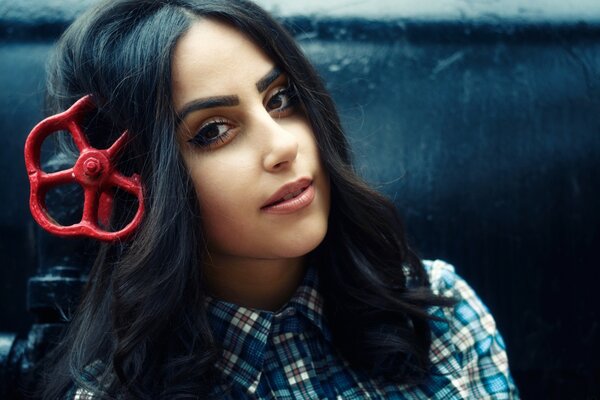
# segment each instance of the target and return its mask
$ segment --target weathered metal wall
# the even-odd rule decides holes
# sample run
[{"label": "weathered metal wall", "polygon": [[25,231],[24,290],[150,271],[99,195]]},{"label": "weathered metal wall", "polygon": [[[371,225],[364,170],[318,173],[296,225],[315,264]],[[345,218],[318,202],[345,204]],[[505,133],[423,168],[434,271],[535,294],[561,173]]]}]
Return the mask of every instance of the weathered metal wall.
[{"label": "weathered metal wall", "polygon": [[[600,369],[597,359],[600,349],[600,317],[597,307],[598,262],[596,255],[600,240],[600,13],[593,3],[580,2],[578,8],[557,3],[553,13],[552,2],[537,0],[522,12],[508,0],[505,15],[488,13],[480,4],[488,3],[502,10],[500,2],[445,2],[445,7],[406,7],[405,2],[372,2],[369,8],[362,2],[335,2],[328,8],[311,2],[303,11],[266,1],[262,3],[281,15],[323,75],[338,104],[341,115],[354,147],[358,171],[393,199],[404,216],[410,236],[423,257],[444,259],[454,264],[491,309],[506,340],[512,369],[525,398],[593,398],[600,395]],[[0,305],[0,331],[26,332],[31,320],[24,309],[26,279],[35,273],[37,256],[33,225],[27,209],[28,187],[21,153],[26,133],[40,117],[44,61],[56,36],[83,6],[29,0],[26,14],[18,7],[0,3],[0,132],[5,140],[0,149],[0,195],[4,206],[0,211]],[[62,13],[48,12],[48,7],[58,7]]]}]

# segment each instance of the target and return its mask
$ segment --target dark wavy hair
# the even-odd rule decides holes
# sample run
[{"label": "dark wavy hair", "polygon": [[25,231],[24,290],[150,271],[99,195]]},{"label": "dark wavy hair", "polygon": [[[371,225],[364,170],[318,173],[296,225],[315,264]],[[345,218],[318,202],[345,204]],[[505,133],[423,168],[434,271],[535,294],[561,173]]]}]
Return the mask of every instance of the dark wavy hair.
[{"label": "dark wavy hair", "polygon": [[[353,171],[349,148],[334,105],[319,76],[289,34],[263,10],[251,2],[238,0],[106,0],[81,16],[63,33],[48,67],[48,113],[61,112],[85,94],[91,94],[99,107],[85,122],[85,130],[93,145],[101,147],[113,142],[124,129],[132,134],[120,167],[128,173],[139,172],[145,185],[146,217],[131,241],[101,246],[81,302],[62,341],[52,355],[43,384],[44,398],[53,399],[62,396],[70,385],[87,386],[80,376],[84,367],[100,359],[113,379],[107,383],[111,395],[141,398],[206,398],[220,379],[213,366],[220,355],[218,343],[212,335],[207,318],[202,270],[203,231],[196,196],[178,150],[174,135],[177,118],[171,99],[171,57],[177,41],[197,19],[216,19],[236,27],[259,46],[289,78],[297,89],[298,97],[315,134],[320,153],[331,182],[331,207],[327,237],[309,257],[318,265],[326,315],[337,349],[352,366],[399,383],[415,383],[424,380],[429,370],[430,329],[428,307],[450,305],[450,300],[434,295],[429,286],[428,278],[420,260],[408,246],[395,205],[364,183]],[[117,194],[112,224],[118,227],[131,218],[131,200]]]}]

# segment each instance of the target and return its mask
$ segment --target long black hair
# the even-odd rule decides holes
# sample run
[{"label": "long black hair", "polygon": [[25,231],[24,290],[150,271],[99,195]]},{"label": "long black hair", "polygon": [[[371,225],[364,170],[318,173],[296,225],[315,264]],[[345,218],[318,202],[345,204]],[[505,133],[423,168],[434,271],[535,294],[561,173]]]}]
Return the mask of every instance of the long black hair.
[{"label": "long black hair", "polygon": [[[318,75],[290,35],[263,10],[251,2],[239,0],[105,0],[76,20],[64,33],[48,66],[48,113],[60,112],[84,95],[92,94],[98,110],[86,120],[86,131],[93,145],[104,147],[126,129],[131,135],[127,152],[122,156],[121,169],[139,172],[144,183],[147,213],[132,241],[103,246],[89,274],[89,281],[79,308],[52,359],[44,385],[44,397],[56,399],[72,384],[85,386],[80,374],[84,367],[100,359],[106,366],[108,392],[143,398],[207,397],[219,379],[212,366],[221,354],[208,324],[205,307],[206,292],[202,275],[204,236],[197,201],[175,140],[176,115],[171,98],[171,58],[176,43],[196,19],[213,18],[234,26],[258,45],[290,79],[313,130],[332,187],[328,234],[310,258],[318,265],[326,314],[338,351],[352,366],[399,383],[419,382],[426,377],[429,367],[430,333],[428,307],[448,305],[449,301],[433,294],[421,261],[408,246],[395,206],[363,182],[353,171],[349,148],[333,103]],[[119,226],[131,217],[131,201],[118,195],[112,225]]]}]

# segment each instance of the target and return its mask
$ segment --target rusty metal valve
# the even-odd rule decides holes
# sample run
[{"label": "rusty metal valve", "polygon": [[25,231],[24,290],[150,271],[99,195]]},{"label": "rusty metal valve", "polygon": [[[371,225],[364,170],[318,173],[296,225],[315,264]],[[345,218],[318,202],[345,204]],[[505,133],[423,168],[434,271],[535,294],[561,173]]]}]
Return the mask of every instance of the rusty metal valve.
[{"label": "rusty metal valve", "polygon": [[[144,213],[143,190],[139,176],[135,174],[127,178],[116,170],[114,164],[122,147],[126,144],[128,132],[126,130],[108,149],[102,150],[91,147],[80,126],[84,114],[94,109],[95,105],[89,94],[76,102],[66,111],[46,118],[34,127],[27,138],[25,146],[25,163],[31,186],[30,197],[30,209],[35,220],[45,230],[59,236],[84,236],[108,242],[123,240],[133,233],[140,223]],[[51,187],[77,182],[83,188],[84,194],[83,214],[80,222],[69,226],[61,225],[48,214],[45,203],[46,194]],[[41,169],[40,159],[42,143],[51,134],[65,129],[70,133],[79,152],[79,157],[72,168],[47,174]],[[124,190],[137,198],[138,208],[134,217],[123,229],[113,232],[103,229],[100,224],[107,226],[113,207],[113,190],[114,186]]]}]

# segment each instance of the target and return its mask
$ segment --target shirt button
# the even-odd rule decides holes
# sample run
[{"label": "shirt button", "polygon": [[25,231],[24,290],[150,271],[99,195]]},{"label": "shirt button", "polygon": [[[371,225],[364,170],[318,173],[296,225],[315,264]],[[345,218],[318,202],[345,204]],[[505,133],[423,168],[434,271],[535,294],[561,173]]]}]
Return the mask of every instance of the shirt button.
[{"label": "shirt button", "polygon": [[293,307],[288,307],[279,313],[274,316],[278,319],[282,319],[291,316],[295,314],[295,309],[291,308]]}]

